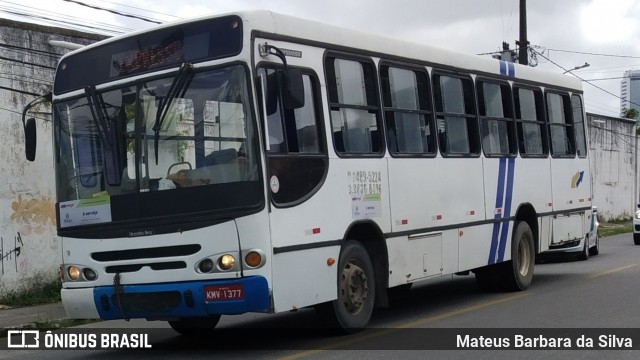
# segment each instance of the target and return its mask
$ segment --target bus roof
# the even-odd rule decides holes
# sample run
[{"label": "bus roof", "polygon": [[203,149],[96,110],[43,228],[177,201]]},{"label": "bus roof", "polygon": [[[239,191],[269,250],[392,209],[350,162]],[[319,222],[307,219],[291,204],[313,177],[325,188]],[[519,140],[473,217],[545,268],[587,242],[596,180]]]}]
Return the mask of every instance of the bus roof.
[{"label": "bus roof", "polygon": [[222,14],[210,15],[167,23],[151,28],[113,37],[90,45],[64,55],[61,61],[68,56],[123,39],[140,35],[149,31],[172,27],[200,20],[231,15],[237,15],[243,20],[245,32],[249,33],[253,31],[311,42],[325,44],[332,47],[355,49],[381,55],[389,54],[396,58],[419,61],[473,72],[499,75],[538,83],[551,84],[555,86],[582,91],[582,85],[580,80],[570,75],[565,75],[514,63],[510,63],[487,57],[456,52],[425,44],[417,43],[370,33],[279,13],[268,10],[249,10]]}]

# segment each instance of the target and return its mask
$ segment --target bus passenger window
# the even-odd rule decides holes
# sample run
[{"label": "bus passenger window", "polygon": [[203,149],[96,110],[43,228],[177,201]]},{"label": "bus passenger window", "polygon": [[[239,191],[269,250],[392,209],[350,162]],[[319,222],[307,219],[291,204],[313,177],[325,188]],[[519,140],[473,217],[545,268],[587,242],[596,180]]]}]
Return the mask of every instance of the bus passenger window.
[{"label": "bus passenger window", "polygon": [[511,91],[508,83],[494,83],[486,81],[478,81],[477,86],[479,111],[482,134],[482,143],[484,152],[486,156],[491,156],[512,155],[516,153],[516,147],[511,96]]},{"label": "bus passenger window", "polygon": [[519,149],[521,156],[526,157],[546,157],[548,152],[544,134],[544,108],[541,91],[537,89],[522,88],[516,87],[514,93]]},{"label": "bus passenger window", "polygon": [[572,112],[570,110],[570,101],[568,96],[554,93],[547,93],[546,96],[549,125],[549,132],[551,143],[551,151],[553,156],[560,157],[574,157],[575,153],[575,140],[573,130]]},{"label": "bus passenger window", "polygon": [[436,149],[435,142],[435,128],[432,115],[429,92],[429,84],[426,72],[422,71],[417,71],[386,66],[381,66],[381,78],[383,90],[383,98],[387,131],[387,141],[389,150],[392,155],[402,155],[435,154]]},{"label": "bus passenger window", "polygon": [[332,130],[335,148],[338,153],[363,154],[382,153],[382,132],[379,126],[380,120],[378,107],[375,74],[371,63],[334,58],[328,58],[326,66],[331,112]]},{"label": "bus passenger window", "polygon": [[575,136],[576,144],[576,148],[578,156],[582,158],[586,157],[587,153],[586,140],[585,135],[584,112],[580,96],[576,95],[572,95],[571,99],[573,114],[573,120]]},{"label": "bus passenger window", "polygon": [[436,104],[436,113],[438,121],[437,125],[440,150],[443,155],[479,155],[479,150],[478,131],[474,105],[475,99],[473,92],[473,85],[471,79],[469,78],[436,74],[433,79]]}]

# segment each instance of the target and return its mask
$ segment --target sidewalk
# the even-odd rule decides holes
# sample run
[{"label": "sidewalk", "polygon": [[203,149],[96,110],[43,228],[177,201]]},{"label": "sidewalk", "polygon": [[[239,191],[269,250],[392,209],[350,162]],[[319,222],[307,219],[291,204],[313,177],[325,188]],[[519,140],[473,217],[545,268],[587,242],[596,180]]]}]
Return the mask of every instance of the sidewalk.
[{"label": "sidewalk", "polygon": [[61,302],[48,304],[16,308],[4,309],[0,309],[0,333],[2,333],[6,330],[20,328],[27,326],[33,326],[35,322],[41,322],[56,321],[67,318],[67,315]]}]

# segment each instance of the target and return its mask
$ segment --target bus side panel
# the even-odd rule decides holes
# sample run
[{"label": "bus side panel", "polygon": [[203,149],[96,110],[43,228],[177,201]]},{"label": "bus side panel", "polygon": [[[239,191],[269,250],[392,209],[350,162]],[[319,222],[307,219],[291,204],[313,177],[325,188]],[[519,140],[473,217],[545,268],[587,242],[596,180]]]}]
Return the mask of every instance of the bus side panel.
[{"label": "bus side panel", "polygon": [[[571,209],[589,207],[591,206],[590,193],[591,186],[590,181],[589,163],[587,159],[575,158],[577,159],[557,159],[552,162],[551,169],[554,187],[553,190],[553,211],[565,211],[569,212]],[[552,227],[553,238],[550,245],[559,245],[563,243],[577,240],[582,238],[589,230],[589,221],[582,210],[582,214],[573,216],[566,215],[554,217]]]},{"label": "bus side panel", "polygon": [[[388,159],[391,207],[391,223],[393,232],[410,231],[420,235],[421,229],[434,229],[439,232],[438,228],[484,220],[484,205],[482,175],[482,163],[477,158],[427,159],[397,159]],[[457,230],[446,229],[442,235],[442,274],[458,272],[459,248]],[[401,247],[389,249],[390,259],[402,257],[405,261],[423,263],[423,252],[393,254],[394,251],[402,252]],[[399,271],[405,266],[390,260],[390,272]],[[476,253],[478,259],[487,257]]]},{"label": "bus side panel", "polygon": [[[492,226],[491,239],[491,249],[489,253],[487,264],[510,260],[511,234],[515,225],[515,221],[504,221],[500,219],[516,217],[519,207],[525,204],[532,206],[537,214],[552,211],[552,199],[550,165],[550,158],[519,158],[487,158],[483,159],[485,186],[486,207],[487,219],[492,219],[496,221]],[[538,222],[539,230],[539,239],[535,239],[543,244],[548,243],[549,234],[548,227],[544,222],[540,223],[540,218],[530,220]]]},{"label": "bus side panel", "polygon": [[[351,225],[358,222],[371,221],[377,225],[382,233],[389,233],[389,201],[385,159],[360,159],[332,159],[327,177],[321,189],[304,203],[288,208],[279,208],[272,206],[270,217],[270,228],[272,245],[274,249],[273,266],[273,297],[276,311],[285,311],[336,299],[337,295],[337,267],[339,256],[341,243],[345,238]],[[363,241],[383,241],[382,237],[378,239],[364,239]],[[329,257],[335,260],[335,264],[328,264]]]},{"label": "bus side panel", "polygon": [[272,289],[274,312],[280,312],[294,310],[304,307],[337,299],[337,263],[332,266],[328,265],[327,259],[332,258],[338,260],[340,246],[332,246],[277,254],[273,256],[273,271],[274,285]]}]

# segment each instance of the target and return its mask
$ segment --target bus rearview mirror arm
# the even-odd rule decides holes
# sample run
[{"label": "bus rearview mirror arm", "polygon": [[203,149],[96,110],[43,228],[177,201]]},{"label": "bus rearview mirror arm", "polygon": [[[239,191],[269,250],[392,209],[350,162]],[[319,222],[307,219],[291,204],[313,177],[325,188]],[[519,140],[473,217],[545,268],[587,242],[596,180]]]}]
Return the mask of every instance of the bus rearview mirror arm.
[{"label": "bus rearview mirror arm", "polygon": [[266,44],[259,45],[259,52],[261,56],[273,55],[278,57],[282,61],[284,68],[284,73],[282,87],[283,104],[286,110],[291,110],[304,107],[305,100],[304,91],[304,87],[302,73],[300,69],[291,68],[288,66],[285,53],[277,47],[264,43]]}]

